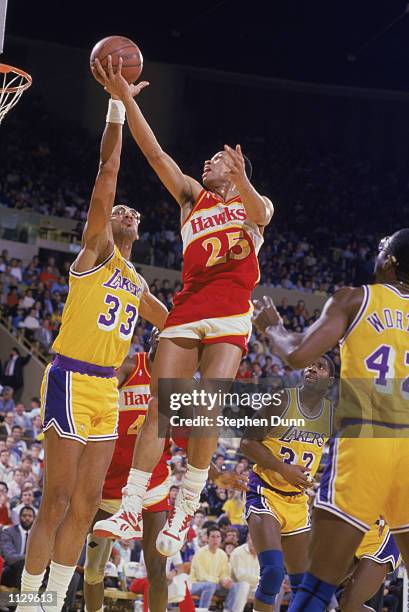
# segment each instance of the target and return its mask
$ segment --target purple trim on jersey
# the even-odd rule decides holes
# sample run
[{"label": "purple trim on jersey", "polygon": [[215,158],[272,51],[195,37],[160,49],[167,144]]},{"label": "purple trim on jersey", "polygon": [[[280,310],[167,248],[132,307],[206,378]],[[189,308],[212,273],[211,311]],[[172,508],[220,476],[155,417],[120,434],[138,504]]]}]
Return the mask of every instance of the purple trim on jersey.
[{"label": "purple trim on jersey", "polygon": [[73,267],[74,263],[70,268],[70,274],[76,277],[80,278],[85,276],[90,275],[101,269],[103,267],[113,258],[115,253],[115,248],[112,253],[100,264],[94,267],[89,270],[82,272],[76,272]]},{"label": "purple trim on jersey", "polygon": [[384,287],[388,288],[390,290],[403,299],[409,299],[409,294],[405,294],[401,292],[398,288],[388,284],[384,284]]},{"label": "purple trim on jersey", "polygon": [[48,373],[48,383],[45,397],[44,398],[44,414],[43,427],[45,431],[48,428],[52,421],[56,422],[60,431],[71,434],[76,434],[75,429],[72,428],[72,419],[67,410],[67,403],[69,399],[67,392],[68,385],[67,380],[69,376],[68,372],[59,368],[55,368],[53,364]]},{"label": "purple trim on jersey", "polygon": [[60,368],[67,371],[103,378],[113,378],[115,375],[115,371],[113,367],[105,366],[101,366],[83,361],[67,357],[60,354],[56,354],[53,360],[53,367]]},{"label": "purple trim on jersey", "polygon": [[369,302],[370,293],[369,289],[367,285],[362,285],[364,292],[364,297],[359,310],[356,316],[346,331],[343,337],[340,339],[339,344],[342,345],[361,319],[364,313]]}]

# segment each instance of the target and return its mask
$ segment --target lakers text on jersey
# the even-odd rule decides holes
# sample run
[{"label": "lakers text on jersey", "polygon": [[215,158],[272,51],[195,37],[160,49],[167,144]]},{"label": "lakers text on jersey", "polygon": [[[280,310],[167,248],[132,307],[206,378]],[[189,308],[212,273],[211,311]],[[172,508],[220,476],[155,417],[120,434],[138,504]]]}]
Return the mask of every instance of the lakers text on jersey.
[{"label": "lakers text on jersey", "polygon": [[[262,442],[278,460],[291,464],[306,467],[313,477],[319,466],[325,444],[332,430],[333,410],[330,400],[323,399],[320,411],[316,416],[312,417],[306,414],[302,407],[299,388],[286,389],[289,397],[287,409],[283,415],[284,419],[292,419],[296,422],[303,419],[305,424],[301,427],[295,426],[283,426],[274,429],[274,437],[268,437]],[[291,485],[278,473],[270,469],[266,469],[256,464],[250,474],[249,486],[246,498],[246,519],[253,513],[260,514],[266,513],[273,516],[280,524],[282,536],[287,536],[306,531],[310,529],[310,517],[307,494]]]},{"label": "lakers text on jersey", "polygon": [[114,369],[121,365],[128,351],[138,315],[138,310],[143,288],[142,282],[131,263],[125,260],[115,246],[112,254],[102,263],[89,271],[80,273],[71,268],[69,293],[63,313],[61,329],[53,345],[56,355],[52,363],[47,367],[43,380],[41,393],[43,426],[45,431],[52,426],[61,437],[77,440],[84,443],[94,440],[108,440],[117,438],[118,399],[117,382]]},{"label": "lakers text on jersey", "polygon": [[364,532],[368,531],[380,515],[384,516],[393,534],[409,531],[409,512],[406,493],[409,489],[409,359],[408,339],[409,297],[393,285],[377,284],[363,287],[363,301],[360,309],[341,343],[342,381],[339,413],[337,417],[338,437],[330,443],[329,458],[315,503],[319,507],[334,513]]}]

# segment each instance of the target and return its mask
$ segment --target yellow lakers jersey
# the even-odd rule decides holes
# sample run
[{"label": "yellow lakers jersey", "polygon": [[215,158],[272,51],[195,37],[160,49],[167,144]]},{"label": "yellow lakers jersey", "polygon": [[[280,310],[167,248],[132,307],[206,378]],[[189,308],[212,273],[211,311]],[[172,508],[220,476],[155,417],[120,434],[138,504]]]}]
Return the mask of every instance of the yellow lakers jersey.
[{"label": "yellow lakers jersey", "polygon": [[359,422],[386,424],[390,432],[385,435],[396,435],[400,425],[409,426],[409,295],[405,295],[397,287],[387,284],[376,284],[369,286],[363,286],[364,297],[360,310],[341,341],[341,393],[337,416],[338,424],[342,426],[352,425]]},{"label": "yellow lakers jersey", "polygon": [[[276,458],[284,462],[308,468],[309,473],[313,476],[317,471],[325,444],[332,430],[332,421],[333,411],[331,401],[323,399],[321,409],[315,417],[311,418],[303,410],[300,397],[301,388],[295,388],[287,389],[289,400],[288,406],[282,417],[282,424],[274,428],[274,435],[263,440],[262,444],[269,449]],[[285,492],[294,491],[294,485],[289,484],[278,472],[270,469],[265,469],[256,464],[253,469],[262,479],[273,487]],[[302,425],[292,423],[304,423]]]},{"label": "yellow lakers jersey", "polygon": [[68,297],[63,312],[61,328],[52,348],[55,352],[65,356],[101,366],[119,367],[127,354],[137,319],[139,305],[143,288],[142,281],[132,265],[123,257],[116,245],[112,254],[101,264],[86,272],[76,272],[71,266]]}]

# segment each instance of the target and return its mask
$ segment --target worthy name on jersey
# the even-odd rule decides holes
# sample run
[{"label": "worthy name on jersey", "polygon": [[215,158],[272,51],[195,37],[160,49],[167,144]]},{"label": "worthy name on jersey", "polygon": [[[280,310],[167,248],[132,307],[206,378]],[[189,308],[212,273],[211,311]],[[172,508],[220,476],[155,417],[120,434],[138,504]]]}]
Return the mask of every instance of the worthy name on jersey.
[{"label": "worthy name on jersey", "polygon": [[235,209],[227,208],[223,211],[212,215],[204,216],[200,216],[190,220],[190,222],[193,234],[196,234],[207,229],[219,227],[235,221],[244,221],[247,216],[244,208]]},{"label": "worthy name on jersey", "polygon": [[122,274],[120,269],[116,267],[115,271],[108,281],[103,284],[103,286],[114,290],[121,289],[126,291],[138,297],[140,297],[142,290],[142,286],[138,285],[134,283],[128,278]]},{"label": "worthy name on jersey", "polygon": [[290,427],[279,439],[279,441],[288,443],[295,442],[301,442],[317,446],[318,448],[322,448],[324,446],[327,436],[323,433],[319,433],[315,431],[311,431],[300,429],[296,427]]},{"label": "worthy name on jersey", "polygon": [[366,317],[366,320],[378,334],[390,329],[394,329],[406,332],[409,332],[409,313],[405,313],[401,310],[397,309],[383,308],[383,311],[374,311]]}]

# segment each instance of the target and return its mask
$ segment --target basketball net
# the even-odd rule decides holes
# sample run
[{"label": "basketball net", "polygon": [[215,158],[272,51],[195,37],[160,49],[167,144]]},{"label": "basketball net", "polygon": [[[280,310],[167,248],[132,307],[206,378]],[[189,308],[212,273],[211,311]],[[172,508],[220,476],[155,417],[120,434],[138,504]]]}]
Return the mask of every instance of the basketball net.
[{"label": "basketball net", "polygon": [[30,75],[23,70],[4,64],[0,64],[0,124],[5,116],[17,103],[20,99],[24,91],[30,87],[32,83],[32,79]]}]

